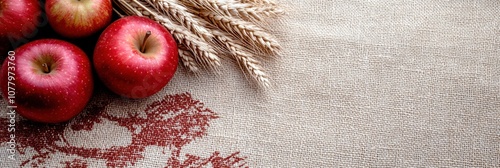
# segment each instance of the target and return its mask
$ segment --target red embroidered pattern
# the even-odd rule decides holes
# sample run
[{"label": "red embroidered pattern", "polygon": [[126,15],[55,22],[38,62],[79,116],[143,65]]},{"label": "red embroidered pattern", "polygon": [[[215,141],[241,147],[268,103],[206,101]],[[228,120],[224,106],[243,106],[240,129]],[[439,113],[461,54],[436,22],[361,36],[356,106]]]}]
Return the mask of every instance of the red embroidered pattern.
[{"label": "red embroidered pattern", "polygon": [[[16,137],[17,149],[21,155],[26,155],[28,150],[35,151],[32,157],[22,161],[20,166],[37,167],[47,162],[51,154],[60,153],[70,156],[75,156],[79,158],[61,162],[59,167],[89,167],[88,159],[105,160],[107,167],[124,167],[133,166],[140,160],[144,158],[143,154],[147,146],[158,146],[168,148],[170,153],[168,160],[165,160],[167,167],[201,167],[211,165],[215,167],[246,167],[245,157],[239,156],[239,151],[227,156],[221,156],[217,150],[210,157],[206,158],[186,153],[184,161],[180,159],[182,147],[196,139],[204,136],[211,120],[218,118],[216,114],[199,101],[193,99],[189,93],[175,95],[167,95],[161,100],[150,103],[143,112],[130,114],[126,117],[115,117],[106,112],[107,106],[112,102],[104,101],[95,103],[87,108],[87,113],[83,114],[76,118],[70,123],[58,125],[48,125],[35,123],[23,120],[16,124]],[[106,149],[77,147],[70,144],[64,135],[65,128],[73,131],[92,130],[95,124],[103,122],[105,119],[117,125],[128,129],[132,134],[132,142],[127,146],[114,146]],[[5,144],[9,139],[7,129],[0,129],[0,143]],[[8,125],[8,119],[0,119],[1,125]],[[107,138],[120,138],[111,136]]]}]

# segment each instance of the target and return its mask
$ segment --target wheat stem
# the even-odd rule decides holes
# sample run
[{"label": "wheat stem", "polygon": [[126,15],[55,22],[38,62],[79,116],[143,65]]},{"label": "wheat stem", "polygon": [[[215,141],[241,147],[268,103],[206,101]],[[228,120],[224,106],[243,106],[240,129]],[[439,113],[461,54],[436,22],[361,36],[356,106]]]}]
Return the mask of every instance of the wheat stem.
[{"label": "wheat stem", "polygon": [[123,14],[119,11],[117,10],[119,9],[113,8],[113,11],[121,18],[125,16],[124,14]]}]

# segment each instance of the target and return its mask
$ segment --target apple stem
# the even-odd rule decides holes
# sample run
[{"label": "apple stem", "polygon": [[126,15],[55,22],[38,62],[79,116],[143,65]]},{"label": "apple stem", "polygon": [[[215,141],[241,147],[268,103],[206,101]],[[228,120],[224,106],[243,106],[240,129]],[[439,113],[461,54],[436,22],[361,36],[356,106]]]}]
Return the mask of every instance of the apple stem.
[{"label": "apple stem", "polygon": [[44,66],[43,71],[45,73],[49,73],[50,72],[50,68],[48,67],[47,63],[43,63],[42,66],[43,68]]},{"label": "apple stem", "polygon": [[142,44],[142,45],[140,49],[140,50],[143,54],[145,51],[146,42],[148,38],[151,34],[151,31],[147,31],[143,41]]}]

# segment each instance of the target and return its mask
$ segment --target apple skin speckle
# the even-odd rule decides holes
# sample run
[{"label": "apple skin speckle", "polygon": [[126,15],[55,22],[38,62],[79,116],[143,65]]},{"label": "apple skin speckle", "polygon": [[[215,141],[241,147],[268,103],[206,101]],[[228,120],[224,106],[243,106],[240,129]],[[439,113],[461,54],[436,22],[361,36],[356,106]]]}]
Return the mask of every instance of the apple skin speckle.
[{"label": "apple skin speckle", "polygon": [[[90,99],[94,88],[91,66],[89,59],[83,51],[75,45],[61,40],[51,39],[43,39],[30,42],[16,49],[16,58],[14,62],[16,65],[16,80],[14,80],[16,91],[15,103],[10,105],[17,105],[17,113],[27,119],[39,122],[48,123],[56,123],[65,122],[70,120],[82,111]],[[31,70],[37,68],[36,64],[33,60],[42,60],[42,57],[50,57],[54,61],[48,63],[53,64],[57,67],[47,74]],[[8,75],[8,61],[4,61],[0,75],[0,87],[4,98],[8,97],[7,93],[8,89],[7,83]]]},{"label": "apple skin speckle", "polygon": [[[130,98],[144,98],[153,95],[165,87],[174,75],[178,64],[178,49],[175,41],[167,29],[161,25],[148,18],[137,16],[129,16],[117,20],[108,26],[102,33],[99,38],[94,51],[93,62],[94,66],[99,77],[108,88],[119,95]],[[143,53],[139,50],[147,31],[152,31],[151,35],[147,40],[145,48],[147,52]]]},{"label": "apple skin speckle", "polygon": [[41,8],[39,7],[38,0],[1,0],[1,5],[0,9],[1,13],[0,20],[0,37],[7,39],[15,39],[17,40],[25,38],[25,36],[34,34],[38,29],[35,27],[38,26],[38,18],[41,16],[42,12]]}]

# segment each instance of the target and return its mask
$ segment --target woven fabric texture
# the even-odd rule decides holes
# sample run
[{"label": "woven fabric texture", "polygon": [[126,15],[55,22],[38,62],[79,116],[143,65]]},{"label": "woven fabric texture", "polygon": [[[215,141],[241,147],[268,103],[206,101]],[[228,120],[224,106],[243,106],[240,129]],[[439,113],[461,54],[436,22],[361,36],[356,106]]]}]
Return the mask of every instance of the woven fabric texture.
[{"label": "woven fabric texture", "polygon": [[[211,167],[442,167],[498,167],[500,163],[500,1],[494,0],[475,1],[415,0],[402,1],[394,0],[281,0],[287,15],[266,25],[283,46],[282,58],[265,62],[265,67],[272,79],[273,86],[267,90],[260,90],[249,82],[236,64],[226,64],[219,75],[207,73],[195,76],[180,68],[171,82],[159,93],[149,98],[138,100],[123,99],[112,94],[101,86],[83,114],[66,124],[55,126],[42,126],[20,120],[16,121],[16,145],[15,160],[9,159],[8,115],[2,110],[0,117],[5,118],[1,127],[0,164],[15,167],[45,166],[50,167],[79,166],[98,167],[107,166],[146,167]],[[2,101],[2,109],[7,104]]]}]

